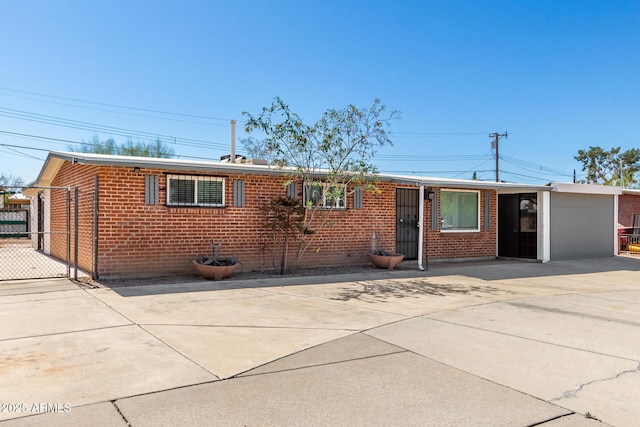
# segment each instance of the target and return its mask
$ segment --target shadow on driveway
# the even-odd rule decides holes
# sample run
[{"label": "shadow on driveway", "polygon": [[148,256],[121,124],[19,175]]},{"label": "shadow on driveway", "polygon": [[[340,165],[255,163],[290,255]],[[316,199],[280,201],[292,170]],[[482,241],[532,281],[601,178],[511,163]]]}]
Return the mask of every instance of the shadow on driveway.
[{"label": "shadow on driveway", "polygon": [[[373,303],[386,302],[390,299],[409,298],[418,298],[422,296],[440,296],[480,294],[486,294],[495,295],[508,293],[513,294],[517,293],[495,287],[463,284],[440,284],[425,278],[409,278],[405,280],[384,280],[362,281],[352,282],[350,287],[345,287],[340,290],[338,296],[329,299],[340,301],[358,300]],[[353,289],[353,285],[358,286]]]},{"label": "shadow on driveway", "polygon": [[577,275],[621,271],[640,271],[640,258],[619,256],[603,258],[557,261],[543,263],[513,260],[501,260],[477,262],[451,263],[429,263],[429,271],[419,271],[415,261],[403,262],[400,269],[392,270],[380,270],[363,267],[360,272],[353,273],[315,276],[294,276],[244,279],[237,277],[230,280],[216,281],[203,280],[195,276],[176,278],[174,283],[166,283],[171,278],[146,279],[142,285],[124,286],[117,281],[113,281],[111,286],[107,281],[105,286],[124,297],[128,297],[222,290],[298,286],[343,283],[352,285],[359,284],[359,288],[354,290],[352,286],[346,286],[341,294],[335,299],[344,301],[356,299],[373,302],[390,298],[407,298],[429,295],[437,296],[470,294],[478,292],[492,294],[506,291],[489,286],[451,283],[443,284],[436,278],[446,276],[462,276],[483,281],[492,281],[525,278]]},{"label": "shadow on driveway", "polygon": [[640,271],[640,257],[616,256],[615,257],[593,258],[553,261],[545,263],[513,260],[500,260],[484,262],[446,263],[431,263],[429,275],[437,277],[445,275],[458,274],[487,281],[556,276],[574,275],[623,271]]}]

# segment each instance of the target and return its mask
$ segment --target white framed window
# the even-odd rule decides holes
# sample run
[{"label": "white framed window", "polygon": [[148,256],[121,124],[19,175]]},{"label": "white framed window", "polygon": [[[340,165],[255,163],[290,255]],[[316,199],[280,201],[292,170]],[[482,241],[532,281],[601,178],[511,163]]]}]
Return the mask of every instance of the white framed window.
[{"label": "white framed window", "polygon": [[445,190],[441,190],[440,205],[440,219],[442,232],[479,232],[480,216],[480,195],[479,191],[467,190]]},{"label": "white framed window", "polygon": [[346,185],[331,186],[328,184],[320,182],[315,182],[312,184],[304,186],[304,196],[305,206],[315,207],[316,206],[327,209],[346,209],[346,203],[345,197],[346,193]]},{"label": "white framed window", "polygon": [[225,204],[224,190],[225,184],[225,179],[220,177],[181,175],[167,175],[167,206],[198,206],[221,207]]}]

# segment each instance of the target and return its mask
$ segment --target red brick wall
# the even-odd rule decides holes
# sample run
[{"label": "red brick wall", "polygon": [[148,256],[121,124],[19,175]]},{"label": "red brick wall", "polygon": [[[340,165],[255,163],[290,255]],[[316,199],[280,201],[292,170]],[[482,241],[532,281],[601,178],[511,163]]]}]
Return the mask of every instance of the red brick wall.
[{"label": "red brick wall", "polygon": [[633,226],[633,214],[640,213],[640,196],[632,195],[628,194],[624,194],[619,196],[618,215],[618,222],[624,226],[629,227]]},{"label": "red brick wall", "polygon": [[[485,191],[479,190],[480,208],[480,232],[447,233],[436,230],[431,230],[431,210],[429,205],[424,210],[428,210],[425,230],[427,242],[427,255],[429,260],[452,260],[457,259],[495,257],[497,249],[496,245],[497,227],[496,217],[497,201],[497,196],[495,191],[490,192],[491,213],[492,213],[490,221],[491,226],[490,230],[484,230],[485,214],[484,216]],[[438,197],[438,203],[442,198]]]},{"label": "red brick wall", "polygon": [[[76,165],[64,163],[53,182],[52,186],[71,186],[69,216],[70,234],[70,260],[73,265],[75,258],[75,186],[78,186],[78,265],[81,269],[92,273],[93,259],[93,212],[94,190],[94,177],[98,174],[99,168],[94,166]],[[51,255],[65,261],[67,257],[67,189],[51,189]]]},{"label": "red brick wall", "polygon": [[[97,167],[65,163],[54,181],[54,185],[80,185],[81,196],[92,194],[94,176],[99,175],[100,199],[99,203],[98,268],[99,277],[137,277],[179,273],[192,273],[191,259],[210,254],[209,239],[222,243],[221,256],[233,255],[248,269],[270,269],[279,264],[279,245],[273,246],[262,225],[263,216],[259,208],[274,197],[286,195],[285,183],[288,177],[248,175],[225,175],[225,208],[166,207],[166,170],[144,169],[135,174],[131,168],[117,167]],[[316,235],[298,266],[325,265],[365,264],[372,245],[372,233],[376,230],[378,248],[395,251],[395,196],[396,184],[380,182],[378,194],[364,193],[362,209],[353,209],[353,196],[347,197],[347,209],[322,213],[329,216],[329,221]],[[430,202],[425,202],[425,235],[429,260],[483,257],[491,257],[496,255],[495,214],[496,194],[492,192],[492,230],[475,233],[442,233],[430,229]],[[92,259],[92,215],[83,215],[82,209],[79,217],[81,266],[90,270]],[[144,175],[155,175],[159,177],[160,197],[159,205],[144,205]],[[242,179],[245,183],[245,207],[233,207],[233,179]],[[64,202],[52,199],[52,215],[60,219],[59,208]],[[481,190],[481,227],[484,223],[483,192]],[[295,244],[290,249],[290,264],[295,257]],[[320,222],[316,221],[311,228],[317,228]],[[58,250],[54,255],[63,258]]]}]

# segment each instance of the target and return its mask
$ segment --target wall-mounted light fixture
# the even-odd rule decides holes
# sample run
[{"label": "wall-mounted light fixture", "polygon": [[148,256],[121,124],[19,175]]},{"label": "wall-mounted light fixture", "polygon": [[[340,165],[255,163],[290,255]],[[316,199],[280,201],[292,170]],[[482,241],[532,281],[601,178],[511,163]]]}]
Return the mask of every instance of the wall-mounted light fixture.
[{"label": "wall-mounted light fixture", "polygon": [[427,191],[427,200],[432,201],[434,200],[435,192],[430,189],[428,190]]},{"label": "wall-mounted light fixture", "polygon": [[133,168],[133,172],[137,174],[138,172],[139,174],[141,170],[139,166],[138,168],[137,166]]}]

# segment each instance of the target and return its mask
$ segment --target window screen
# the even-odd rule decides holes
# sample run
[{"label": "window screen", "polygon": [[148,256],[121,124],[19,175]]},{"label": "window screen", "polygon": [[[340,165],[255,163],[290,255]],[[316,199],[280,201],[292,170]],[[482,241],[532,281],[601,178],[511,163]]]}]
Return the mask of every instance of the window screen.
[{"label": "window screen", "polygon": [[479,231],[479,193],[476,191],[463,191],[441,190],[441,231]]},{"label": "window screen", "polygon": [[168,196],[167,204],[174,206],[224,206],[224,178],[216,177],[177,175],[168,175]]},{"label": "window screen", "polygon": [[304,195],[305,205],[318,206],[322,208],[334,208],[343,209],[346,207],[345,200],[346,186],[343,185],[339,186],[332,186],[322,183],[314,183],[311,185],[304,185]]}]

